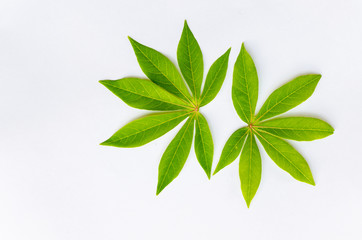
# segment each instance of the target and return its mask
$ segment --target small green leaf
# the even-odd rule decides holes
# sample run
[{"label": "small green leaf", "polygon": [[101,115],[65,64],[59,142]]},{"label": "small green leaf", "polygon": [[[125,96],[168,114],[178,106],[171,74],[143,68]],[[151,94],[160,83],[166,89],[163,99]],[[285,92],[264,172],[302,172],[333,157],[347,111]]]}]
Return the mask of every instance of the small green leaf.
[{"label": "small green leaf", "polygon": [[192,92],[195,99],[198,99],[200,93],[203,77],[203,70],[204,66],[202,53],[199,45],[193,34],[188,26],[185,20],[183,31],[179,43],[177,50],[177,58],[180,69],[186,81]]},{"label": "small green leaf", "polygon": [[222,151],[222,153],[220,159],[216,168],[213,174],[215,175],[218,172],[222,169],[230,164],[237,158],[241,151],[242,147],[249,132],[249,128],[245,127],[237,130],[233,133],[227,141]]},{"label": "small green leaf", "polygon": [[159,167],[158,182],[156,196],[170,183],[178,176],[182,169],[186,161],[189,154],[192,142],[194,127],[194,121],[193,117],[190,117],[168,146],[163,155],[160,162]]},{"label": "small green leaf", "polygon": [[149,79],[158,85],[162,87],[171,93],[185,100],[190,100],[191,98],[190,94],[180,74],[173,63],[165,56],[159,52],[153,49],[141,44],[129,37],[131,43],[135,53],[140,66],[143,71]]},{"label": "small green leaf", "polygon": [[191,113],[184,111],[173,111],[175,112],[170,112],[154,114],[149,115],[136,120],[129,123],[116,132],[112,137],[100,144],[102,145],[118,147],[126,147],[128,148],[141,146],[151,141],[160,137],[175,127]]},{"label": "small green leaf", "polygon": [[315,183],[310,169],[308,164],[301,154],[293,148],[290,144],[283,140],[268,133],[263,132],[255,131],[259,140],[262,144],[267,153],[274,162],[281,168],[287,172],[293,177],[298,180],[315,186]]},{"label": "small green leaf", "polygon": [[191,108],[191,105],[165,90],[154,83],[146,79],[128,78],[117,80],[105,80],[99,81],[117,96],[123,100],[127,104],[135,108],[151,110],[176,110],[188,108]]},{"label": "small green leaf", "polygon": [[259,123],[255,128],[259,131],[269,132],[270,133],[277,136],[288,139],[300,141],[310,141],[323,138],[333,134],[334,130],[329,124],[319,119],[308,117],[287,117],[283,118],[277,118],[267,121]]},{"label": "small green leaf", "polygon": [[289,82],[276,90],[270,95],[261,108],[257,116],[257,121],[261,121],[267,119],[285,112],[295,107],[303,102],[311,96],[315,89],[315,88],[321,77],[321,75],[317,74],[306,75],[300,76]]},{"label": "small green leaf", "polygon": [[249,134],[249,135],[245,142],[241,155],[239,165],[239,173],[241,185],[241,188],[243,195],[248,207],[250,206],[250,203],[255,195],[259,186],[261,180],[261,176],[262,166],[260,153],[253,134]]},{"label": "small green leaf", "polygon": [[246,50],[243,43],[241,49],[241,50],[237,59],[235,63],[233,75],[232,96],[233,103],[236,110],[238,114],[243,121],[247,123],[253,122],[254,115],[258,97],[258,78],[256,68],[254,63],[251,57]]},{"label": "small green leaf", "polygon": [[215,98],[219,91],[220,90],[225,78],[227,70],[229,56],[231,49],[230,47],[225,53],[214,62],[210,68],[206,78],[205,85],[202,93],[200,102],[200,106],[204,106],[210,102]]},{"label": "small green leaf", "polygon": [[195,142],[194,144],[195,148],[195,152],[198,160],[208,177],[210,179],[212,165],[213,157],[213,153],[214,149],[212,136],[208,125],[207,121],[201,113],[197,113],[196,115],[196,119]]}]

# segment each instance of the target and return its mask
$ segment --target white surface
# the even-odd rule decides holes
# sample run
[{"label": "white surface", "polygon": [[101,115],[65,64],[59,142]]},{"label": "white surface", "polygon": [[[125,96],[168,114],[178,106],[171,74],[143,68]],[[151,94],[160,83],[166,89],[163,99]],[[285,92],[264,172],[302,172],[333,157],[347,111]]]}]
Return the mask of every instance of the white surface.
[{"label": "white surface", "polygon": [[[362,239],[361,148],[362,58],[361,1],[312,0],[294,1],[260,1],[244,0],[202,1],[188,0],[176,1],[144,0],[62,1],[0,0],[0,11],[0,239],[54,240],[99,239],[279,239]],[[158,164],[162,153],[181,125],[165,136],[143,147],[132,149],[121,149],[97,145],[129,121],[146,112],[130,108],[96,81],[103,79],[115,79],[127,76],[143,76],[127,39],[127,35],[166,54],[176,62],[176,49],[185,18],[202,47],[206,70],[230,45],[232,49],[227,77],[218,97],[202,110],[211,125],[215,146],[214,168],[219,158],[223,145],[232,132],[243,124],[233,108],[231,97],[232,68],[243,40],[256,63],[260,82],[258,109],[272,91],[294,77],[304,73],[322,73],[323,77],[314,94],[309,100],[286,115],[315,115],[330,122],[336,130],[333,136],[315,142],[292,142],[294,146],[304,155],[310,164],[317,186],[313,187],[296,181],[276,166],[262,149],[263,167],[262,182],[250,208],[246,207],[239,186],[237,163],[235,162],[208,181],[197,161],[193,150],[180,176],[157,197],[155,196]]]}]

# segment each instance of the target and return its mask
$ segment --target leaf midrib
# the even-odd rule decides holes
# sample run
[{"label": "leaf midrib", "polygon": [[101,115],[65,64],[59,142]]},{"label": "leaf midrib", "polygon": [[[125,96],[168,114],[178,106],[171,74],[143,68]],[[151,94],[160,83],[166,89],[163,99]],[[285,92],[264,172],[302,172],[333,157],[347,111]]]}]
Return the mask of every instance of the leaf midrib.
[{"label": "leaf midrib", "polygon": [[248,201],[248,203],[249,201],[248,206],[250,202],[250,197],[251,181],[251,170],[252,152],[253,146],[252,146],[253,141],[252,136],[253,138],[253,133],[251,132],[249,136],[250,138],[250,146],[249,163],[248,180],[248,193],[247,191]]},{"label": "leaf midrib", "polygon": [[111,84],[104,82],[104,84],[115,88],[120,90],[124,91],[137,95],[150,99],[154,100],[155,101],[164,102],[169,104],[178,106],[188,108],[192,107],[191,106],[187,104],[184,100],[179,98],[171,93],[167,92],[170,94],[177,98],[177,99],[182,101],[185,102],[186,105],[181,105],[161,99],[152,98],[152,97],[140,94],[141,93],[134,92],[130,90],[122,88],[118,86],[115,86]]},{"label": "leaf midrib", "polygon": [[246,77],[245,60],[245,52],[243,52],[242,55],[243,66],[244,72],[244,78],[246,86],[247,94],[249,105],[250,115],[250,119],[246,119],[250,122],[252,121],[252,118],[253,114],[251,104],[249,90],[248,82]]},{"label": "leaf midrib", "polygon": [[310,128],[311,129],[307,128],[296,128],[280,127],[264,126],[253,126],[256,128],[263,128],[276,129],[285,130],[302,131],[309,131],[326,132],[332,132],[333,134],[333,131],[329,130],[316,129]]},{"label": "leaf midrib", "polygon": [[[159,126],[166,123],[182,117],[184,117],[184,116],[189,114],[188,112],[184,114],[173,118],[168,120],[152,126],[148,128],[141,130],[143,131],[138,131],[132,134],[128,135],[124,137],[118,138],[114,140],[110,141],[108,141],[106,142],[113,143],[117,141],[119,141],[123,139],[128,138],[135,135],[140,133],[143,132],[147,131],[151,129]],[[162,115],[161,113],[160,115]]]},{"label": "leaf midrib", "polygon": [[207,170],[209,170],[209,167],[208,162],[206,158],[206,154],[205,147],[203,139],[201,132],[200,121],[199,122],[199,117],[197,114],[196,119],[196,121],[198,125],[199,131],[200,136],[203,148],[203,150],[205,158],[204,158],[206,165]]},{"label": "leaf midrib", "polygon": [[197,93],[196,87],[194,75],[192,64],[193,66],[193,63],[191,58],[190,45],[189,39],[189,35],[188,31],[184,31],[186,32],[186,37],[187,45],[188,55],[190,63],[190,70],[193,84],[194,88],[194,99],[197,100],[197,98],[196,91]]}]

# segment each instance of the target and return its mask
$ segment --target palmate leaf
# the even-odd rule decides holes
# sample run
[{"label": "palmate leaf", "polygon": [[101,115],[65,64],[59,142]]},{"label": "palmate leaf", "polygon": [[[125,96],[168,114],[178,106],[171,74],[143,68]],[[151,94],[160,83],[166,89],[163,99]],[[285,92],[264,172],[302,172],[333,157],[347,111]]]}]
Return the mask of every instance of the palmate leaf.
[{"label": "palmate leaf", "polygon": [[196,116],[195,123],[196,127],[195,140],[195,152],[198,160],[208,177],[210,179],[211,174],[211,170],[213,157],[213,153],[214,149],[212,136],[208,125],[207,121],[201,113],[197,113]]},{"label": "palmate leaf", "polygon": [[199,45],[193,34],[187,24],[185,19],[184,27],[179,44],[177,50],[177,58],[180,69],[195,99],[199,99],[203,77],[203,72],[204,68],[203,59],[202,53]]},{"label": "palmate leaf", "polygon": [[140,66],[143,71],[149,79],[158,85],[162,87],[171,93],[185,100],[190,100],[191,98],[190,94],[180,74],[173,63],[165,56],[159,52],[153,49],[141,44],[129,37],[131,43],[138,60]]},{"label": "palmate leaf", "polygon": [[300,141],[310,141],[323,138],[333,134],[334,130],[329,124],[319,119],[308,117],[287,117],[283,118],[277,118],[259,123],[257,126],[254,126],[257,131],[264,131],[283,138]]},{"label": "palmate leaf", "polygon": [[190,150],[192,142],[194,127],[194,121],[193,117],[190,117],[168,146],[161,159],[159,167],[158,181],[157,190],[156,194],[158,195],[166,186],[178,176],[182,169],[188,157]]},{"label": "palmate leaf", "polygon": [[237,156],[241,153],[239,165],[239,172],[242,192],[248,207],[258,188],[261,177],[261,159],[254,135],[256,135],[269,156],[279,167],[286,171],[297,180],[313,185],[315,184],[311,171],[308,164],[301,154],[296,151],[290,144],[282,139],[283,138],[300,141],[310,141],[326,137],[333,134],[334,130],[329,124],[319,119],[307,117],[294,117],[276,118],[266,121],[263,120],[276,116],[293,108],[309,98],[314,91],[317,84],[321,77],[319,74],[313,74],[300,76],[291,81],[274,91],[262,106],[258,114],[254,116],[255,107],[258,96],[258,79],[256,69],[252,59],[245,49],[243,44],[234,68],[232,96],[233,101],[236,111],[242,120],[249,125],[238,130],[227,140],[214,174],[235,160]]},{"label": "palmate leaf", "polygon": [[154,114],[149,115],[138,119],[129,123],[123,127],[119,130],[107,140],[100,145],[120,147],[136,147],[141,146],[147,143],[160,137],[175,127],[190,114],[188,111],[173,111],[175,112],[170,112]]},{"label": "palmate leaf", "polygon": [[101,145],[120,147],[136,147],[141,146],[165,134],[189,116],[189,118],[165,151],[160,162],[157,195],[174,179],[176,178],[182,169],[189,154],[192,142],[194,128],[196,124],[195,145],[195,151],[197,159],[204,170],[208,178],[210,178],[213,158],[213,142],[211,132],[206,119],[198,110],[213,100],[219,91],[226,75],[230,49],[213,63],[207,74],[204,89],[201,94],[204,66],[202,54],[199,44],[185,21],[184,27],[177,51],[177,58],[181,73],[177,69],[175,65],[166,57],[158,51],[141,44],[129,37],[141,69],[150,80],[135,78],[125,78],[117,80],[102,80],[101,83],[130,106],[141,109],[164,111],[168,112],[149,115],[136,120],[124,126]]},{"label": "palmate leaf", "polygon": [[106,87],[130,106],[140,109],[155,110],[167,111],[168,110],[176,110],[188,108],[191,108],[191,106],[183,100],[170,93],[154,83],[149,80],[144,79],[130,78],[126,78],[118,80],[103,80],[99,82]]},{"label": "palmate leaf", "polygon": [[258,78],[256,69],[253,61],[251,57],[246,50],[243,43],[241,49],[241,50],[237,59],[235,63],[233,75],[232,98],[235,109],[242,120],[247,123],[253,122],[254,115],[258,97]]}]

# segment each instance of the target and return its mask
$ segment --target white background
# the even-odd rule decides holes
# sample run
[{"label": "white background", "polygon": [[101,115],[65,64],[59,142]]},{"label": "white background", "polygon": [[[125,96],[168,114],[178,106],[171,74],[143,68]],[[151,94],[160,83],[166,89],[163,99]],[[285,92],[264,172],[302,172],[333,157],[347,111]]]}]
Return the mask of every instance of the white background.
[{"label": "white background", "polygon": [[[362,6],[360,1],[335,0],[271,1],[239,0],[207,1],[185,0],[180,1],[160,0],[104,0],[100,1],[84,0],[60,1],[0,0],[0,239],[52,240],[105,239],[293,239],[362,239],[362,161],[361,156],[362,106]],[[253,57],[259,74],[259,99],[257,110],[273,90],[300,74],[320,72],[323,76],[312,97],[286,115],[316,116],[328,121],[335,129],[335,134],[323,140],[292,143],[308,160],[316,182],[315,188],[297,181],[277,167],[262,149],[263,169],[261,184],[249,210],[241,196],[237,160],[208,181],[197,161],[193,149],[181,174],[156,198],[156,190],[158,164],[163,152],[181,125],[161,138],[140,148],[124,149],[100,146],[100,142],[104,141],[123,125],[148,112],[131,108],[97,82],[101,79],[115,79],[127,76],[144,76],[127,39],[127,35],[166,54],[175,62],[177,46],[185,18],[203,50],[206,70],[228,47],[232,47],[227,77],[219,94],[211,104],[201,110],[208,120],[213,134],[215,147],[214,168],[218,160],[225,142],[232,132],[243,125],[233,107],[231,99],[232,69],[242,42]]]}]

